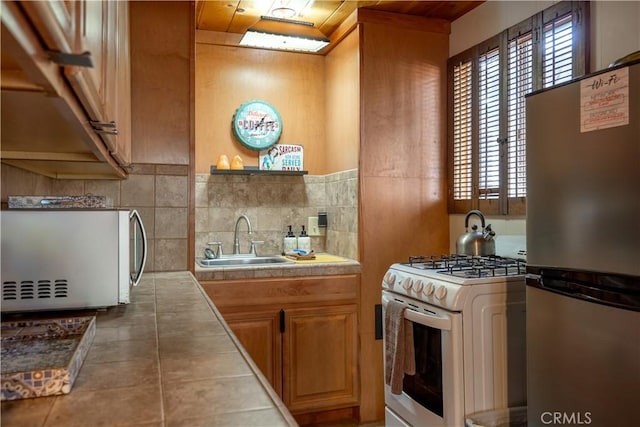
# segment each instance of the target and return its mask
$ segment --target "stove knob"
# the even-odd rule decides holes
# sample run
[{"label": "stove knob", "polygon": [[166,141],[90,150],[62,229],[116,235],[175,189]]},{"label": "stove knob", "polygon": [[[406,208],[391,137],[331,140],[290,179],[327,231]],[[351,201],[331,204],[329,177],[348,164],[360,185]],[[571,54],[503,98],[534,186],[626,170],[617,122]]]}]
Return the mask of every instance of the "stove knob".
[{"label": "stove knob", "polygon": [[420,294],[424,286],[424,282],[423,284],[422,280],[417,280],[413,285],[412,287],[414,291],[418,294]]},{"label": "stove knob", "polygon": [[432,282],[429,282],[424,286],[423,291],[422,291],[424,295],[429,296],[433,294],[434,290],[434,286]]},{"label": "stove knob", "polygon": [[446,296],[447,292],[447,288],[443,286],[439,287],[435,290],[435,297],[439,300],[443,299]]},{"label": "stove knob", "polygon": [[386,284],[388,288],[393,288],[396,280],[396,275],[389,272],[387,272],[384,277],[383,282],[383,284]]},{"label": "stove knob", "polygon": [[413,283],[411,278],[407,277],[402,282],[402,287],[406,290],[404,291],[409,291],[412,287],[412,285]]}]

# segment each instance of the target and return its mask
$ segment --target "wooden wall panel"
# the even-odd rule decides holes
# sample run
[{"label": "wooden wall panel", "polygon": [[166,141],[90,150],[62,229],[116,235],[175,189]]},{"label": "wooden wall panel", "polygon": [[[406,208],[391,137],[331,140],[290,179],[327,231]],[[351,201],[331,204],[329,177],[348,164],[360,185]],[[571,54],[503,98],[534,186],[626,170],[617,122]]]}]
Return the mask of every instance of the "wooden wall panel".
[{"label": "wooden wall panel", "polygon": [[[256,99],[267,101],[277,108],[283,120],[283,132],[279,142],[285,144],[299,144],[304,146],[304,167],[311,174],[324,174],[325,130],[325,75],[324,56],[217,45],[198,42],[196,46],[196,173],[208,173],[221,154],[226,154],[230,159],[238,153],[243,159],[245,166],[258,166],[258,152],[244,148],[234,137],[231,127],[231,120],[237,108],[246,101]],[[201,42],[205,37],[198,36]]]},{"label": "wooden wall panel", "polygon": [[191,46],[193,39],[193,22],[194,6],[193,2],[172,1],[131,1],[130,6],[130,26],[132,121],[132,163],[174,164],[188,165],[191,133]]},{"label": "wooden wall panel", "polygon": [[325,167],[324,173],[333,173],[358,168],[358,163],[360,136],[359,69],[359,38],[358,31],[354,31],[339,43],[326,57],[327,98],[326,109],[326,140],[324,157]]},{"label": "wooden wall panel", "polygon": [[360,19],[361,43],[361,80],[360,95],[361,115],[360,178],[360,259],[363,264],[361,286],[361,311],[362,369],[368,373],[362,376],[361,390],[370,392],[362,395],[360,411],[362,423],[384,417],[383,358],[380,343],[374,340],[374,306],[380,303],[382,277],[392,263],[405,261],[409,255],[447,254],[449,232],[446,199],[446,64],[448,53],[448,28],[438,21],[432,25],[425,19],[421,30],[414,25],[402,26],[400,18],[385,21]]}]

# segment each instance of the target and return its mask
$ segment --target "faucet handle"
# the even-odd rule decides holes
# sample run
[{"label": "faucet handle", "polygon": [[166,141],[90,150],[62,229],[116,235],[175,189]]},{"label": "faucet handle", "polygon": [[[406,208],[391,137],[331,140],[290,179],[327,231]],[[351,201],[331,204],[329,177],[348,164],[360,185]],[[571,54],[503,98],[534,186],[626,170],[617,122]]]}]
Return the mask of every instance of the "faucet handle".
[{"label": "faucet handle", "polygon": [[223,254],[222,243],[221,241],[217,241],[215,242],[208,242],[207,244],[208,246],[212,245],[216,245],[217,247],[216,258],[218,258],[222,256]]},{"label": "faucet handle", "polygon": [[257,256],[256,249],[255,245],[264,243],[264,241],[255,240],[251,240],[251,243],[250,254],[255,255]]}]

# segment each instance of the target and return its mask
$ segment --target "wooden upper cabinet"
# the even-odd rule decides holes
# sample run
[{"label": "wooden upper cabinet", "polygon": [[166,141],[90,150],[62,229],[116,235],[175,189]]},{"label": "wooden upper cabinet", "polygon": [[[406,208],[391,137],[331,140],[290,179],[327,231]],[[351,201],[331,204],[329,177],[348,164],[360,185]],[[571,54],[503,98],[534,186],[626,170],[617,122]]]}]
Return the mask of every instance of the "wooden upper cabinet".
[{"label": "wooden upper cabinet", "polygon": [[[91,122],[94,118],[89,115],[89,108],[82,102],[78,90],[71,85],[66,75],[67,68],[85,63],[88,57],[78,41],[79,20],[82,3],[73,1],[21,2],[2,0],[1,29],[2,72],[0,76],[2,85],[1,107],[2,144],[0,156],[3,163],[53,178],[78,179],[106,179],[123,178],[128,176],[122,166],[126,161],[117,162],[112,150],[97,132]],[[105,103],[97,100],[98,106]],[[100,62],[104,67],[105,63],[101,58]],[[67,63],[76,65],[60,65]],[[118,4],[122,2],[108,2]]]},{"label": "wooden upper cabinet", "polygon": [[123,165],[131,164],[131,77],[129,31],[129,7],[128,2],[121,1],[109,2],[109,13],[115,17],[115,37],[109,38],[108,61],[112,66],[108,68],[106,83],[107,87],[106,110],[107,117],[115,117],[116,127],[118,132],[115,137],[107,133],[105,141],[114,157]]},{"label": "wooden upper cabinet", "polygon": [[64,75],[87,114],[92,126],[121,165],[128,165],[131,161],[131,124],[129,48],[129,7],[127,2],[115,1],[63,1],[56,0],[43,2],[24,2],[23,7],[51,53],[53,59],[64,67]]}]

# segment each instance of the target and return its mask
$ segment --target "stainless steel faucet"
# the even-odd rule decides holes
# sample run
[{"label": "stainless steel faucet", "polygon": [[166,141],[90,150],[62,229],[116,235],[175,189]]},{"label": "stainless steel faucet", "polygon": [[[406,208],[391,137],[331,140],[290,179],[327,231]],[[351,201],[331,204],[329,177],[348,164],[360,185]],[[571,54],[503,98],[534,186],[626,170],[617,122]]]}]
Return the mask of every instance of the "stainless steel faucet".
[{"label": "stainless steel faucet", "polygon": [[234,236],[234,249],[233,253],[235,254],[239,254],[240,252],[240,245],[238,235],[238,225],[243,218],[246,222],[248,227],[248,234],[252,234],[252,227],[249,218],[245,215],[241,215],[237,220],[235,225]]}]

